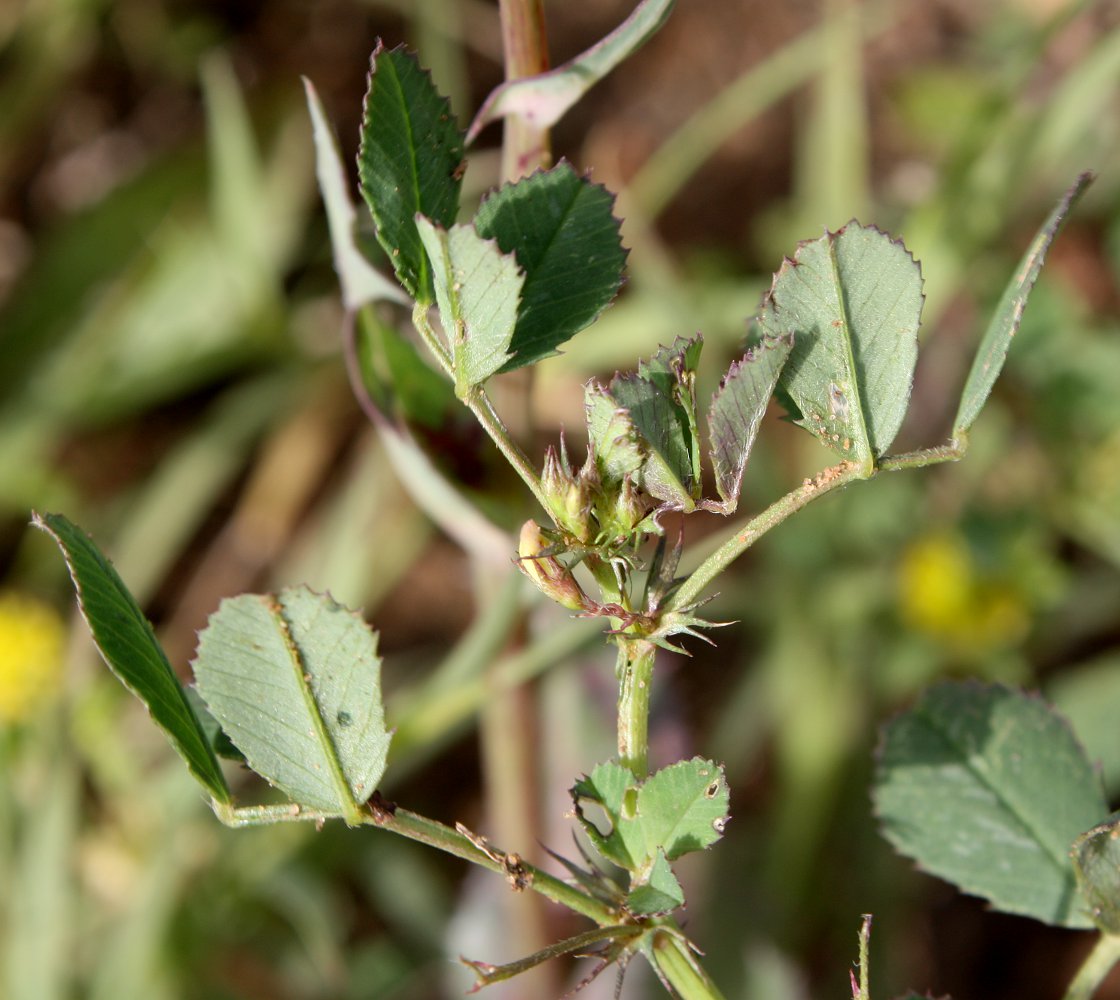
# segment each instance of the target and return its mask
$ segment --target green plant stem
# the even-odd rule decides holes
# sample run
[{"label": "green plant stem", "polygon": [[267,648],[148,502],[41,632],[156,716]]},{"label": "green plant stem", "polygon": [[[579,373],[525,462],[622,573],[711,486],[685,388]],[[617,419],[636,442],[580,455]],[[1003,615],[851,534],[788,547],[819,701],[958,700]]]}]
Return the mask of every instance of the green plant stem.
[{"label": "green plant stem", "polygon": [[689,944],[679,933],[662,932],[656,936],[653,946],[653,960],[660,974],[683,1000],[723,1000],[723,995],[696,960]]},{"label": "green plant stem", "polygon": [[772,504],[735,531],[728,539],[697,568],[665,605],[665,612],[677,610],[695,604],[705,587],[763,535],[817,498],[861,478],[867,478],[866,473],[856,463],[844,462],[828,469]]},{"label": "green plant stem", "polygon": [[[515,441],[494,408],[492,403],[481,386],[472,386],[461,397],[463,402],[471,411],[509,463],[519,475],[543,509],[548,510],[545,495],[536,469]],[[429,320],[427,307],[417,304],[413,311],[413,324],[427,347],[448,376],[454,379],[451,355],[434,330]]]},{"label": "green plant stem", "polygon": [[[549,70],[549,61],[542,0],[498,0],[505,60],[505,76],[507,81],[539,74]],[[505,118],[502,153],[502,180],[511,181],[549,164],[551,157],[549,132],[530,123],[516,114]]]},{"label": "green plant stem", "polygon": [[1120,959],[1120,937],[1106,934],[1102,934],[1100,938],[1081,966],[1062,1000],[1089,1000],[1107,975]]},{"label": "green plant stem", "polygon": [[623,635],[617,638],[618,654],[616,670],[619,686],[618,719],[618,750],[620,763],[631,771],[641,781],[648,775],[648,722],[654,662],[657,647],[647,640]]},{"label": "green plant stem", "polygon": [[873,478],[880,472],[902,471],[961,460],[967,450],[967,437],[961,435],[949,444],[880,459],[869,474],[856,463],[844,462],[829,468],[772,504],[741,527],[734,529],[729,538],[701,563],[663,608],[666,613],[694,605],[705,588],[737,558],[766,533],[814,500],[855,481]]},{"label": "green plant stem", "polygon": [[[468,836],[442,824],[401,808],[373,808],[366,821],[370,824],[435,848],[503,875],[509,874],[501,860],[501,852],[494,850],[484,851]],[[520,865],[527,878],[527,888],[588,918],[600,926],[612,926],[618,923],[619,916],[610,906],[587,893],[521,860]]]}]

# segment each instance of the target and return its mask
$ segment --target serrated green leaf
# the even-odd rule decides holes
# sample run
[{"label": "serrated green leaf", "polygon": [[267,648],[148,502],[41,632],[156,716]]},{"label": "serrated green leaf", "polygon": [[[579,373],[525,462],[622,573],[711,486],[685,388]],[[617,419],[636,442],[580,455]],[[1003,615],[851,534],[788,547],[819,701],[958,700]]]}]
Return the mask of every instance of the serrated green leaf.
[{"label": "serrated green leaf", "polygon": [[549,171],[541,171],[498,190],[482,202],[474,221],[477,232],[484,238],[496,240],[503,253],[513,253],[525,276],[516,328],[511,345],[513,356],[502,369],[507,372],[554,355],[558,347],[592,322],[613,299],[621,285],[625,254],[620,242],[620,223],[612,214],[614,198],[607,190],[576,174],[571,165],[563,161]]},{"label": "serrated green leaf", "polygon": [[217,802],[229,803],[232,798],[211,745],[150,625],[118,574],[85,533],[60,514],[33,515],[33,524],[50,534],[63,552],[76,590],[80,608],[101,655],[118,679],[147,706],[154,722],[163,730],[194,776]]},{"label": "serrated green leaf", "polygon": [[792,260],[786,260],[774,279],[758,320],[764,333],[773,337],[794,334],[794,346],[778,381],[799,411],[799,422],[833,450],[870,471],[876,457],[882,455],[896,436],[908,405],[917,353],[917,335],[923,298],[920,268],[903,245],[873,227],[864,227],[853,221],[839,231],[801,244]]},{"label": "serrated green leaf", "polygon": [[481,383],[502,368],[511,356],[509,349],[514,333],[524,278],[513,255],[504,255],[494,241],[481,238],[472,226],[457,225],[446,231],[423,218],[417,218],[417,225],[432,267],[434,288],[444,330],[450,341],[456,388],[460,394],[470,387]]},{"label": "serrated green leaf", "polygon": [[722,768],[710,761],[695,758],[668,766],[640,783],[628,769],[616,762],[600,763],[590,774],[576,783],[572,793],[578,804],[584,801],[594,802],[602,809],[610,826],[605,832],[579,812],[588,836],[606,858],[636,874],[643,885],[648,883],[660,852],[669,862],[687,853],[706,848],[721,837],[728,816],[729,792]]},{"label": "serrated green leaf", "polygon": [[392,263],[398,279],[415,300],[425,305],[433,303],[431,272],[415,221],[418,214],[445,228],[454,223],[458,210],[463,162],[463,138],[447,100],[438,93],[428,73],[421,68],[414,55],[399,48],[386,52],[379,43],[371,58],[369,85],[364,101],[358,164],[361,190],[377,224],[377,237]]},{"label": "serrated green leaf", "polygon": [[1108,812],[1098,779],[1064,720],[1040,699],[1001,687],[967,683],[944,683],[929,690],[915,706],[886,726],[879,754],[874,796],[883,832],[898,851],[916,860],[922,868],[990,901],[994,907],[1057,925],[1080,928],[1090,926],[1077,893],[1069,849],[1074,839]]},{"label": "serrated green leaf", "polygon": [[685,900],[683,891],[671,868],[664,851],[659,850],[645,882],[632,887],[627,896],[627,905],[631,912],[637,915],[649,915],[669,912],[684,904]]},{"label": "serrated green leaf", "polygon": [[778,338],[766,337],[731,366],[713,397],[708,417],[712,461],[718,494],[723,502],[720,512],[731,515],[737,507],[744,471],[762,419],[780,374],[793,346],[792,336],[788,335]]},{"label": "serrated green leaf", "polygon": [[1079,836],[1073,846],[1072,855],[1075,872],[1089,915],[1098,928],[1109,935],[1120,935],[1120,813],[1114,813],[1103,823]]},{"label": "serrated green leaf", "polygon": [[373,267],[359,248],[356,236],[356,211],[350,195],[350,184],[340,158],[336,140],[314,86],[304,77],[305,92],[312,126],[318,184],[328,220],[334,263],[341,287],[343,301],[347,309],[355,309],[368,302],[387,300],[403,303],[408,301],[400,289]]},{"label": "serrated green leaf", "polygon": [[360,820],[359,807],[370,797],[383,773],[390,737],[384,726],[376,634],[355,614],[328,598],[302,587],[283,590],[278,596],[248,594],[224,600],[201,635],[195,667],[197,687],[212,713],[245,757],[252,769],[289,795],[297,804],[344,817],[352,825]]},{"label": "serrated green leaf", "polygon": [[638,793],[638,811],[648,856],[662,848],[669,860],[674,860],[686,853],[704,849],[721,838],[728,814],[729,791],[721,766],[700,758],[693,758],[661,769],[644,782]]},{"label": "serrated green leaf", "polygon": [[1029,295],[1039,275],[1049,248],[1069,213],[1094,178],[1093,173],[1087,172],[1080,175],[1055,208],[1036,235],[1005,291],[982,340],[965,385],[957,415],[954,421],[954,437],[958,438],[968,432],[984,405],[1003,367],[1012,339],[1019,328]]}]

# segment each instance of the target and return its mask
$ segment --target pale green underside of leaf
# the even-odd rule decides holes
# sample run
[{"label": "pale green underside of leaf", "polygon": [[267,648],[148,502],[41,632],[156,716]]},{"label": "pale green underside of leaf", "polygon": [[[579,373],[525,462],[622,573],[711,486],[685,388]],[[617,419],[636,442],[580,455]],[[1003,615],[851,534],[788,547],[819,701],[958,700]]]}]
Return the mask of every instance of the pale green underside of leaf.
[{"label": "pale green underside of leaf", "polygon": [[966,892],[987,899],[996,908],[1061,926],[1081,928],[1091,925],[1077,891],[1069,851],[1074,839],[1108,812],[1098,779],[1065,722],[1040,699],[1004,688],[973,683],[944,683],[928,691],[913,709],[887,725],[880,753],[874,796],[883,831],[898,851],[916,860],[923,869],[950,881]]},{"label": "pale green underside of leaf", "polygon": [[605,388],[591,381],[585,389],[585,409],[587,417],[589,447],[593,452],[600,474],[606,482],[620,483],[626,476],[636,477],[645,459],[645,449],[639,442],[637,432],[628,413],[622,409]]},{"label": "pale green underside of leaf", "polygon": [[355,821],[358,808],[370,797],[383,773],[390,737],[384,725],[376,635],[354,614],[329,598],[302,587],[284,590],[278,596],[250,594],[224,600],[201,635],[195,667],[197,687],[212,713],[255,771],[287,794],[297,804]]},{"label": "pale green underside of leaf", "polygon": [[763,416],[793,344],[791,335],[780,338],[766,337],[742,358],[732,364],[713,397],[708,418],[712,462],[717,490],[723,502],[723,512],[730,515],[737,507],[744,471]]},{"label": "pale green underside of leaf", "polygon": [[460,390],[483,382],[499,370],[510,358],[509,348],[514,332],[524,277],[512,255],[504,255],[494,241],[481,238],[472,226],[457,225],[446,231],[421,217],[417,221],[421,238],[430,260],[436,297],[444,330],[450,341],[455,382]]},{"label": "pale green underside of leaf", "polygon": [[82,611],[103,659],[125,686],[147,706],[154,722],[163,730],[192,773],[214,799],[225,804],[231,801],[230,793],[208,739],[150,625],[118,574],[85,533],[60,514],[34,515],[33,523],[51,535],[60,547],[68,565]]},{"label": "pale green underside of leaf", "polygon": [[1036,235],[1005,290],[982,340],[964,387],[958,412],[954,422],[954,436],[958,437],[969,430],[983,407],[1003,367],[1012,339],[1019,328],[1029,295],[1035,284],[1050,246],[1073,207],[1094,178],[1092,173],[1083,173],[1065,194]]},{"label": "pale green underside of leaf", "polygon": [[359,248],[356,237],[356,211],[350,195],[350,184],[339,155],[336,139],[328,122],[317,92],[310,81],[304,77],[305,92],[312,123],[318,183],[326,211],[331,240],[334,263],[341,287],[344,305],[351,311],[368,302],[386,300],[405,303],[407,298],[396,285],[373,267]]},{"label": "pale green underside of leaf", "polygon": [[645,882],[632,888],[627,896],[627,906],[631,912],[640,915],[670,912],[685,903],[684,893],[669,864],[664,851],[658,849],[651,869]]},{"label": "pale green underside of leaf", "polygon": [[1108,820],[1079,837],[1074,846],[1073,857],[1079,885],[1092,920],[1105,934],[1120,935],[1120,813],[1114,813]]},{"label": "pale green underside of leaf", "polygon": [[593,86],[623,60],[640,47],[665,23],[676,0],[642,0],[626,20],[608,35],[574,59],[543,74],[506,81],[489,95],[471,125],[468,135],[469,143],[487,123],[508,115],[518,116],[539,128],[549,129]]},{"label": "pale green underside of leaf", "polygon": [[417,301],[430,305],[433,294],[428,260],[414,220],[418,214],[445,228],[454,223],[458,210],[463,158],[463,138],[447,100],[438,93],[428,73],[422,69],[414,56],[400,48],[385,52],[379,45],[372,57],[368,91],[364,103],[358,163],[361,190],[377,225],[377,239],[388,255],[399,281]]},{"label": "pale green underside of leaf", "polygon": [[620,223],[612,214],[614,197],[605,189],[576,174],[571,165],[565,162],[503,187],[483,201],[474,220],[476,231],[484,238],[496,240],[503,253],[513,253],[525,275],[517,323],[511,346],[513,357],[501,370],[510,371],[556,354],[558,347],[591,323],[612,300],[621,285],[625,256],[620,240]]},{"label": "pale green underside of leaf", "polygon": [[896,435],[908,405],[917,353],[917,333],[923,299],[920,268],[903,245],[878,230],[852,222],[835,233],[801,244],[794,256],[778,270],[759,319],[763,332],[773,337],[793,334],[795,344],[778,381],[801,412],[801,424],[841,456],[867,466],[886,451]]}]

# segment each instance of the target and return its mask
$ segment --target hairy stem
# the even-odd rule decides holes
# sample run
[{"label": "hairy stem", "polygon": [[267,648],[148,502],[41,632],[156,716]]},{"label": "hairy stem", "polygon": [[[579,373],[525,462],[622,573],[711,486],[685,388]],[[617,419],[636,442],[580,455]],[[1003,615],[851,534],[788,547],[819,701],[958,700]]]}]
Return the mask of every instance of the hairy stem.
[{"label": "hairy stem", "polygon": [[843,462],[826,470],[771,505],[740,528],[697,568],[667,603],[665,610],[670,611],[688,607],[696,602],[705,587],[763,535],[814,500],[857,479],[866,478],[864,471],[855,463]]},{"label": "hairy stem", "polygon": [[[547,510],[546,498],[536,469],[514,439],[495,410],[491,401],[481,386],[472,386],[462,396],[462,401],[471,411],[506,459],[519,475],[543,509]],[[427,308],[418,304],[413,311],[413,324],[425,344],[447,374],[454,378],[451,356],[446,347],[434,330],[429,319]]]},{"label": "hairy stem", "polygon": [[825,470],[812,479],[806,479],[802,486],[776,501],[741,527],[735,529],[728,539],[698,567],[666,604],[664,612],[686,608],[696,602],[705,588],[737,558],[766,533],[819,497],[859,480],[870,479],[880,472],[903,471],[961,460],[967,450],[967,440],[963,435],[948,444],[879,459],[869,474],[854,462],[843,462]]},{"label": "hairy stem", "polygon": [[600,926],[612,926],[618,923],[618,915],[610,906],[587,893],[521,860],[514,855],[506,855],[491,847],[483,851],[478,841],[457,830],[403,809],[382,805],[371,808],[367,822],[432,847],[511,878],[511,866],[518,865],[525,877],[524,888],[530,888],[541,895],[587,917]]},{"label": "hairy stem", "polygon": [[1120,959],[1120,937],[1102,934],[1092,951],[1088,955],[1068,988],[1063,1000],[1089,1000],[1114,966]]},{"label": "hairy stem", "polygon": [[631,771],[641,781],[648,775],[648,721],[656,645],[644,639],[619,636],[616,672],[619,684],[618,721],[618,750],[620,763]]}]

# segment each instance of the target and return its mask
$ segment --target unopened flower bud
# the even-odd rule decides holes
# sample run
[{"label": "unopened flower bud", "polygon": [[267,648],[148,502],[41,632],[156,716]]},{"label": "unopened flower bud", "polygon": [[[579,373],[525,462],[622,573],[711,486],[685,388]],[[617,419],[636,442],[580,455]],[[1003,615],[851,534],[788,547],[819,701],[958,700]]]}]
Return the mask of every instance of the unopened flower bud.
[{"label": "unopened flower bud", "polygon": [[523,524],[520,534],[518,566],[533,582],[541,592],[563,606],[572,610],[585,611],[590,610],[591,604],[572,574],[555,556],[544,554],[546,546],[540,527],[532,519]]}]

